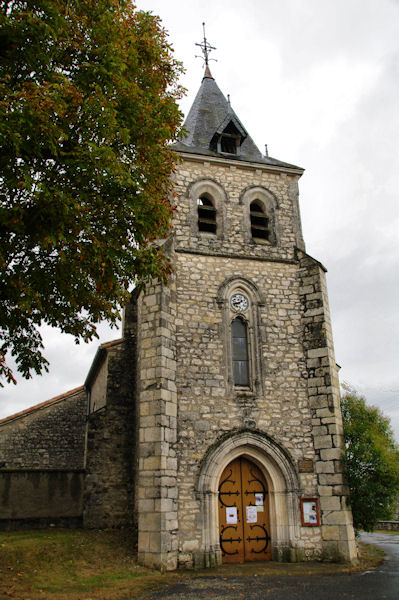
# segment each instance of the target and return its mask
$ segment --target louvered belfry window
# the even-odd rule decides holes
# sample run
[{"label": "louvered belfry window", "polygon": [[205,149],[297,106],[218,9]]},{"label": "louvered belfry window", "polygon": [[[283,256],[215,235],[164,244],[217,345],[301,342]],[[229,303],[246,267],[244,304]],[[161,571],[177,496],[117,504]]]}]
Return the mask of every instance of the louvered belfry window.
[{"label": "louvered belfry window", "polygon": [[231,323],[232,345],[233,375],[235,386],[249,386],[249,364],[248,347],[247,324],[239,316]]},{"label": "louvered belfry window", "polygon": [[211,199],[210,199],[205,196],[201,196],[197,201],[198,213],[198,230],[201,232],[206,232],[216,234],[216,210],[213,203]]},{"label": "louvered belfry window", "polygon": [[251,234],[253,239],[257,240],[269,240],[270,233],[269,224],[269,220],[265,213],[262,204],[256,200],[251,203],[250,208]]}]

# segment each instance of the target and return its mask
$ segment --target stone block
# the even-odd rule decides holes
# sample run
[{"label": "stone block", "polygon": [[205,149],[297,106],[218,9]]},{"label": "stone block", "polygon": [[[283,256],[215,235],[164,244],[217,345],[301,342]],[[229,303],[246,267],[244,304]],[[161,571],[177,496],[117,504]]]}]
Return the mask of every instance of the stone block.
[{"label": "stone block", "polygon": [[161,458],[163,457],[155,456],[150,456],[148,457],[143,459],[143,464],[142,466],[143,470],[148,471],[155,471],[161,468]]},{"label": "stone block", "polygon": [[355,540],[355,536],[353,527],[352,527],[350,523],[349,526],[345,524],[346,525],[341,525],[339,526],[340,540],[343,541],[349,540],[350,541]]},{"label": "stone block", "polygon": [[176,429],[165,428],[164,433],[165,442],[172,443],[176,442],[177,438],[177,433]]},{"label": "stone block", "polygon": [[320,377],[309,377],[308,380],[308,384],[309,388],[313,388],[315,387],[319,389],[324,386],[325,382],[324,383],[324,378]]},{"label": "stone block", "polygon": [[144,442],[157,442],[162,440],[163,438],[163,428],[159,427],[148,427],[141,430],[140,433],[142,433],[144,437]]},{"label": "stone block", "polygon": [[322,528],[322,536],[323,540],[330,541],[336,541],[340,540],[340,529],[338,526],[332,525],[323,525]]},{"label": "stone block", "polygon": [[199,550],[199,544],[198,540],[188,540],[183,542],[182,547],[183,552],[191,552]]},{"label": "stone block", "polygon": [[351,525],[351,520],[348,511],[342,510],[337,511],[331,511],[327,513],[323,518],[323,524],[334,525],[347,525],[347,524]]},{"label": "stone block", "polygon": [[321,449],[320,454],[322,461],[340,460],[342,459],[342,455],[343,453],[342,449],[338,448],[330,448],[326,449]]},{"label": "stone block", "polygon": [[347,541],[338,541],[338,550],[340,554],[345,560],[356,564],[357,562],[358,553],[356,541],[355,539],[350,539]]},{"label": "stone block", "polygon": [[322,408],[316,410],[316,416],[322,419],[322,423],[324,419],[323,418],[332,416],[332,410],[331,410],[328,408]]},{"label": "stone block", "polygon": [[155,500],[155,511],[159,511],[161,513],[169,512],[171,511],[175,511],[176,509],[176,502],[174,499],[168,498],[163,498]]},{"label": "stone block", "polygon": [[329,411],[328,416],[326,416],[322,417],[321,421],[323,425],[335,424],[337,420],[336,416]]},{"label": "stone block", "polygon": [[139,532],[159,532],[161,529],[161,514],[156,512],[150,513],[139,513]]},{"label": "stone block", "polygon": [[322,511],[331,511],[340,510],[341,508],[340,499],[339,497],[333,496],[329,497],[325,496],[320,498],[320,507]]},{"label": "stone block", "polygon": [[[145,531],[140,531],[138,535],[138,553],[140,554],[149,551],[150,543],[150,538],[152,535],[152,533]],[[140,564],[144,564],[146,563],[142,563]]]},{"label": "stone block", "polygon": [[332,496],[332,491],[333,491],[331,486],[327,486],[319,485],[318,488],[318,492],[320,496]]},{"label": "stone block", "polygon": [[335,472],[334,463],[333,461],[320,461],[316,463],[315,467],[316,473],[333,473]]},{"label": "stone block", "polygon": [[338,473],[333,473],[335,474],[320,474],[319,477],[319,481],[321,485],[341,485],[343,482],[342,474]]},{"label": "stone block", "polygon": [[320,436],[326,436],[328,432],[327,431],[327,427],[325,426],[315,426],[317,427],[313,427],[312,432],[315,437]]},{"label": "stone block", "polygon": [[[328,405],[327,399],[325,395],[318,395],[318,394],[310,397],[309,404],[311,408],[315,408],[319,409],[326,408]],[[327,428],[325,428],[325,432],[327,433]]]},{"label": "stone block", "polygon": [[308,358],[306,362],[306,365],[308,369],[315,369],[319,367],[320,365],[320,358]]},{"label": "stone block", "polygon": [[176,417],[177,415],[177,404],[174,402],[166,402],[165,410],[165,414],[169,416]]},{"label": "stone block", "polygon": [[326,347],[321,347],[323,348],[318,348],[312,349],[307,351],[307,355],[309,359],[313,358],[317,358],[321,357],[328,356],[328,348]]},{"label": "stone block", "polygon": [[330,448],[332,447],[332,441],[331,436],[327,435],[323,435],[325,436],[314,436],[314,445],[315,449]]},{"label": "stone block", "polygon": [[337,434],[339,435],[334,435],[333,438],[334,446],[339,448],[343,448],[344,444],[344,439],[342,434]]},{"label": "stone block", "polygon": [[146,513],[153,512],[155,508],[155,503],[154,499],[140,499],[139,497],[138,502],[138,508],[139,512],[144,513]]}]

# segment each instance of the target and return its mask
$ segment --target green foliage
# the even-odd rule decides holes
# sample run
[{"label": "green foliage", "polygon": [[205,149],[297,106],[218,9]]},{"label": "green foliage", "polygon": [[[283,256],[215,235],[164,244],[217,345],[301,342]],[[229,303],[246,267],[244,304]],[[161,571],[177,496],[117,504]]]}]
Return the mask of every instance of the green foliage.
[{"label": "green foliage", "polygon": [[345,449],[345,457],[344,462],[346,479],[350,489],[350,501],[356,530],[363,529],[367,531],[373,531],[378,520],[391,519],[399,496],[399,447],[394,439],[389,420],[377,408],[366,405],[366,401],[353,389],[346,387],[341,403],[344,429]]},{"label": "green foliage", "polygon": [[95,324],[104,318],[115,323],[133,282],[151,277],[166,278],[170,269],[167,259],[154,241],[168,235],[173,207],[171,180],[175,157],[169,143],[176,139],[182,116],[176,104],[182,89],[175,83],[182,67],[173,58],[158,18],[146,12],[140,12],[127,0],[0,1],[0,280],[0,374],[11,382],[13,375],[4,357],[9,350],[14,355],[20,372],[28,379],[32,370],[39,374],[48,364],[41,352],[40,323],[47,323],[86,341],[95,336]]}]

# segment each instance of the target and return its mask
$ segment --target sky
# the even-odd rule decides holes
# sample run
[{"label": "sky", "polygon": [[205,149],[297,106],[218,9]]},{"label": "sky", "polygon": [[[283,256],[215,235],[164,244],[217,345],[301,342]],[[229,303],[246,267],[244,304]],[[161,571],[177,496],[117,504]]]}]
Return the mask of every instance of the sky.
[{"label": "sky", "polygon": [[[303,229],[307,252],[326,266],[336,360],[341,367],[340,379],[356,389],[390,418],[396,438],[399,442],[399,151],[399,0],[189,0],[137,0],[137,7],[160,16],[177,58],[182,61],[186,71],[180,82],[188,91],[180,107],[186,115],[202,80],[203,66],[196,43],[203,40],[202,22],[206,22],[207,41],[217,48],[212,54],[211,71],[224,95],[230,94],[232,107],[261,151],[267,143],[270,156],[306,168],[300,182],[300,203]],[[45,354],[50,361],[50,373],[27,381],[20,379],[17,386],[8,385],[0,391],[0,418],[19,411],[83,384],[99,343],[119,337],[121,333],[103,324],[99,327],[100,339],[89,344],[76,345],[72,337],[47,327],[43,329]]]}]

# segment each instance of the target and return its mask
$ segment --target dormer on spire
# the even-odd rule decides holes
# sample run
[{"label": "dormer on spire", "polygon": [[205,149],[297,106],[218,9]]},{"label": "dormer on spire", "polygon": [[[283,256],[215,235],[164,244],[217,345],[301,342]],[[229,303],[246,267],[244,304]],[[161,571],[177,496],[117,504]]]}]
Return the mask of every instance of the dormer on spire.
[{"label": "dormer on spire", "polygon": [[210,143],[210,149],[221,154],[241,155],[241,146],[247,137],[248,135],[246,131],[232,110],[229,103],[229,112],[224,119],[215,132]]}]

